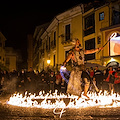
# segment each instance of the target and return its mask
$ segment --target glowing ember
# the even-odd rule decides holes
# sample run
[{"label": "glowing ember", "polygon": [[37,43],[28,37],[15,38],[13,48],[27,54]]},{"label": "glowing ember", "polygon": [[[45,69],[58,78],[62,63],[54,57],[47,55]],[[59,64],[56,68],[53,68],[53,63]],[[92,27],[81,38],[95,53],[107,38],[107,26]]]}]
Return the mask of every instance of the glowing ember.
[{"label": "glowing ember", "polygon": [[[37,94],[33,94],[29,93],[28,95],[27,91],[23,97],[22,94],[17,93],[10,97],[9,101],[7,101],[8,104],[17,106],[26,107],[34,107],[41,108],[50,109],[54,108],[54,110],[57,108],[72,108],[89,107],[95,106],[102,107],[120,107],[120,95],[116,94],[116,93],[109,95],[106,90],[103,94],[101,91],[98,94],[98,95],[95,93],[88,93],[88,96],[91,98],[89,99],[82,95],[82,97],[78,99],[78,97],[73,95],[66,95],[61,93],[59,96],[57,93],[57,89],[54,94],[50,92],[46,94],[45,93],[45,92],[40,91],[38,96],[35,95]],[[63,110],[62,112],[64,112]]]}]

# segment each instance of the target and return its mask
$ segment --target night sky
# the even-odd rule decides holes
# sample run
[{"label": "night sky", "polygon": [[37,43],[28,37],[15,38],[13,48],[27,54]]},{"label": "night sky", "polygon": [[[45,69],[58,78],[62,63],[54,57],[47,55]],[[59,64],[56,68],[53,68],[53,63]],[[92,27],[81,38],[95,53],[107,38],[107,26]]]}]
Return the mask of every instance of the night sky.
[{"label": "night sky", "polygon": [[[6,44],[6,46],[8,46],[12,47],[16,49],[21,49],[22,51],[22,55],[25,62],[27,59],[27,34],[33,34],[36,26],[37,26],[44,23],[49,22],[57,15],[69,9],[78,4],[83,3],[87,3],[87,0],[58,0],[54,1],[50,0],[41,0],[37,1],[33,0],[32,1],[22,0],[15,0],[17,1],[11,0],[4,0],[0,2],[0,29],[3,34],[6,38],[7,39]],[[90,0],[88,1],[92,1],[94,0]]]}]

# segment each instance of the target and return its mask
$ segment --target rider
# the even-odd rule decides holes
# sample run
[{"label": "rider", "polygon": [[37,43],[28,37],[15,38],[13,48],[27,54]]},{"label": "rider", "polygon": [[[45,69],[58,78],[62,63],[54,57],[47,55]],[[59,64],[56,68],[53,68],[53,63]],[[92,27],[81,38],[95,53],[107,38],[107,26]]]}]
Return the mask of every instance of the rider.
[{"label": "rider", "polygon": [[79,96],[80,98],[81,96],[81,91],[82,91],[81,87],[82,81],[82,76],[85,83],[84,90],[84,94],[82,94],[88,98],[90,97],[87,96],[87,92],[89,87],[90,82],[88,74],[85,71],[84,58],[84,54],[89,54],[97,52],[97,51],[101,49],[98,48],[89,50],[83,50],[83,48],[81,46],[79,39],[75,38],[77,39],[75,39],[71,42],[75,45],[74,46],[70,51],[66,59],[63,63],[64,67],[65,66],[67,62],[71,59],[72,61],[72,70],[70,76],[70,77],[67,88],[67,93],[68,93]]}]

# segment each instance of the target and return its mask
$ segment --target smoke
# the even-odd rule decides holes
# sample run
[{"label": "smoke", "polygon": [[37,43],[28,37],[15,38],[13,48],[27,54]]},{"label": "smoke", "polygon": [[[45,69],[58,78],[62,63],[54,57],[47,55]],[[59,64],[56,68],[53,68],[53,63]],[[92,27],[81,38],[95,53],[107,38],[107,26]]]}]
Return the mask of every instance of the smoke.
[{"label": "smoke", "polygon": [[2,91],[7,94],[12,94],[16,91],[16,87],[17,79],[18,78],[14,77],[9,80],[5,81],[3,86]]}]

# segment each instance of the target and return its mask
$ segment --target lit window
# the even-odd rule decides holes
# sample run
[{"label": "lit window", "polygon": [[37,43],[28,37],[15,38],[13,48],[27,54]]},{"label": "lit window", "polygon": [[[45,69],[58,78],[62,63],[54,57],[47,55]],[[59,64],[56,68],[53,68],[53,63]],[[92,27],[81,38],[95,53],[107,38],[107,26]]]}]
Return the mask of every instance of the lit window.
[{"label": "lit window", "polygon": [[100,12],[102,13],[99,13],[99,21],[104,20],[104,12]]},{"label": "lit window", "polygon": [[54,33],[54,44],[56,47],[56,30]]}]

